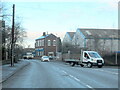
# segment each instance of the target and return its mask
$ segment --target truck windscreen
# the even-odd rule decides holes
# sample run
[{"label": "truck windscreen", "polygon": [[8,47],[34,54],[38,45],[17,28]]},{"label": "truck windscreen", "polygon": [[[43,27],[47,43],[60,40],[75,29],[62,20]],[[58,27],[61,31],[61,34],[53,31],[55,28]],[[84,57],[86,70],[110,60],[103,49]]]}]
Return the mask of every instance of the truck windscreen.
[{"label": "truck windscreen", "polygon": [[101,57],[98,53],[94,52],[90,52],[88,53],[91,57],[96,58],[101,58]]}]

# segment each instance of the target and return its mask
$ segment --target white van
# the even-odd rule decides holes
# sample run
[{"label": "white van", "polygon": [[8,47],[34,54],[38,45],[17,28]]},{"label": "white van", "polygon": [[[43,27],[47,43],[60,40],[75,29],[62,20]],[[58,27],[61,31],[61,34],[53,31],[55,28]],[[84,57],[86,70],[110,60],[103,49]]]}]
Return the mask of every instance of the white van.
[{"label": "white van", "polygon": [[104,65],[104,61],[102,57],[96,52],[94,51],[83,51],[83,56],[82,54],[83,59],[81,59],[82,63],[88,64],[87,65],[88,67],[97,66],[100,68]]},{"label": "white van", "polygon": [[[93,66],[98,66],[100,69],[104,64],[104,60],[103,59],[97,52],[93,51],[81,51],[80,59],[76,59],[72,58],[73,59],[65,59],[65,63],[66,62],[70,63],[73,67],[75,64],[80,65],[81,65],[82,68],[84,66],[87,65],[87,67],[91,68]],[[71,63],[72,63],[73,64],[71,64]]]}]

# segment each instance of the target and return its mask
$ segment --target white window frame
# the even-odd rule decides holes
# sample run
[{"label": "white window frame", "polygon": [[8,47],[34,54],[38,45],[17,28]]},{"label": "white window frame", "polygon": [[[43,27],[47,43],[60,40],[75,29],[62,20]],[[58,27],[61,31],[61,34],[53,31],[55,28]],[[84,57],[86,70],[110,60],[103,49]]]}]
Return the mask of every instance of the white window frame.
[{"label": "white window frame", "polygon": [[42,44],[40,39],[40,47],[41,45],[42,47],[41,43]]},{"label": "white window frame", "polygon": [[48,46],[51,46],[51,40],[48,40],[47,43]]},{"label": "white window frame", "polygon": [[53,46],[56,46],[56,40],[53,40]]},{"label": "white window frame", "polygon": [[44,46],[44,40],[41,40],[41,46]]}]

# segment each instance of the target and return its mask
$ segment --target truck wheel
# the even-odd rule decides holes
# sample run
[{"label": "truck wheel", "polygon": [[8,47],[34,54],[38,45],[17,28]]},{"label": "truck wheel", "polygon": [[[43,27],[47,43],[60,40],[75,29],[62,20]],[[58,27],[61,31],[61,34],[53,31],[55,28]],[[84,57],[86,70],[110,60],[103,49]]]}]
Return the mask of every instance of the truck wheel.
[{"label": "truck wheel", "polygon": [[75,63],[73,62],[72,61],[71,66],[75,66]]},{"label": "truck wheel", "polygon": [[88,68],[91,68],[92,67],[92,63],[88,62],[87,65]]},{"label": "truck wheel", "polygon": [[71,62],[67,62],[70,64],[71,64]]},{"label": "truck wheel", "polygon": [[102,68],[102,65],[98,65],[98,68]]},{"label": "truck wheel", "polygon": [[85,65],[81,64],[79,65],[82,67]]}]

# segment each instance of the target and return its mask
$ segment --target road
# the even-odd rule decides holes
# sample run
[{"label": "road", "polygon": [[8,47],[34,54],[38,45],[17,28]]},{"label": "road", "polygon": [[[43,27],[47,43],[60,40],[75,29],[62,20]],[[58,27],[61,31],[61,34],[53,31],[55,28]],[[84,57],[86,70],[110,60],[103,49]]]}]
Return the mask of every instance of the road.
[{"label": "road", "polygon": [[1,85],[3,85],[3,88],[92,88],[118,88],[118,69],[116,68],[107,67],[99,68],[95,67],[91,68],[82,67],[78,66],[72,67],[70,65],[66,64],[63,62],[54,61],[50,62],[42,62],[38,60],[29,60],[30,64],[22,69],[11,77]]}]

